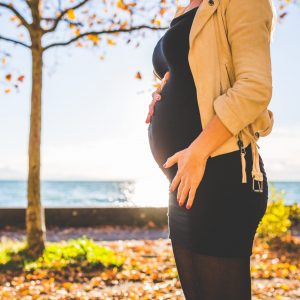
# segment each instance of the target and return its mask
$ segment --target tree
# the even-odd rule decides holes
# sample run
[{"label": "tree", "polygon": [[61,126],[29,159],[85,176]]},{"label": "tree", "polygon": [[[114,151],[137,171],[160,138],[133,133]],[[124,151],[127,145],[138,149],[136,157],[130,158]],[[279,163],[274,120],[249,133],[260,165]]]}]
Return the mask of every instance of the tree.
[{"label": "tree", "polygon": [[[31,256],[36,257],[41,254],[45,246],[45,219],[40,197],[40,161],[41,127],[42,89],[43,69],[43,57],[45,52],[53,48],[67,46],[73,44],[80,47],[89,46],[99,46],[103,43],[112,45],[116,42],[111,38],[101,38],[106,35],[117,35],[124,33],[143,32],[142,29],[159,30],[168,29],[161,26],[159,18],[165,14],[167,5],[166,1],[162,0],[156,3],[144,1],[133,1],[127,4],[122,0],[64,0],[22,0],[11,3],[0,0],[0,10],[10,13],[12,21],[17,22],[17,26],[23,28],[28,35],[28,41],[20,40],[16,37],[3,36],[0,31],[0,41],[11,43],[25,48],[31,52],[32,66],[32,80],[30,126],[28,154],[29,159],[27,188],[26,231],[28,252]],[[24,75],[19,75],[17,82],[23,81]],[[11,74],[6,74],[6,80],[11,81]],[[62,38],[62,35],[67,35],[67,38]],[[136,26],[136,19],[139,19]]]},{"label": "tree", "polygon": [[288,8],[286,7],[292,4],[297,5],[300,3],[300,1],[298,0],[278,0],[278,5],[279,3],[278,10],[279,13],[278,18],[279,20],[283,19],[288,13],[286,8]]}]

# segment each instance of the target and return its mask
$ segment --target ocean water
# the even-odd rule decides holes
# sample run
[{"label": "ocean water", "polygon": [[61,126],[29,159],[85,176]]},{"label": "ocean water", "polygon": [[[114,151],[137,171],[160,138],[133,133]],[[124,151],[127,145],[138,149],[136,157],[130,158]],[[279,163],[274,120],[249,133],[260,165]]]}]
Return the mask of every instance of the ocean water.
[{"label": "ocean water", "polygon": [[[168,200],[168,185],[166,182],[159,186],[152,186],[149,182],[129,181],[42,181],[41,190],[42,203],[46,207],[78,207],[121,206],[137,206],[141,207],[148,206],[167,206]],[[26,181],[14,181],[2,180],[0,183],[0,207],[26,207]],[[300,182],[274,181],[269,181],[269,195],[271,198],[271,186],[277,191],[283,194],[285,204],[300,203]]]}]

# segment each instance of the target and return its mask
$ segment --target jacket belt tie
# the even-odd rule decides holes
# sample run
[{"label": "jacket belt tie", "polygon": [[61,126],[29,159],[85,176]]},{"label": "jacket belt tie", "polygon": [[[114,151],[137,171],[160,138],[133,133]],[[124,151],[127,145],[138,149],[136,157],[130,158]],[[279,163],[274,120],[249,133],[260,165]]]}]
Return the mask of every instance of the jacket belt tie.
[{"label": "jacket belt tie", "polygon": [[[246,131],[242,131],[250,138],[251,145],[252,157],[253,158],[252,169],[251,173],[252,177],[252,187],[253,191],[258,192],[263,192],[263,174],[260,169],[259,160],[259,153],[257,148],[260,148],[256,141],[256,140],[251,134]],[[239,138],[239,145],[241,152],[242,175],[242,183],[247,183],[246,167],[246,163],[245,156],[246,152],[242,142]],[[255,186],[255,181],[257,181],[258,187],[256,190]]]}]

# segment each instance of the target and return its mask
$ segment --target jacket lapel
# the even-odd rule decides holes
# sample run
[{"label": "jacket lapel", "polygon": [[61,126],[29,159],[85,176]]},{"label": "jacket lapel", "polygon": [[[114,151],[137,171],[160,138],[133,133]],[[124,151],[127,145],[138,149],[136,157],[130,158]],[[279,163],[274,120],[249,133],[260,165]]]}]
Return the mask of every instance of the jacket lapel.
[{"label": "jacket lapel", "polygon": [[191,28],[189,37],[190,47],[191,48],[194,40],[197,35],[218,7],[221,0],[203,0],[202,4],[200,4],[200,6],[197,10]]}]

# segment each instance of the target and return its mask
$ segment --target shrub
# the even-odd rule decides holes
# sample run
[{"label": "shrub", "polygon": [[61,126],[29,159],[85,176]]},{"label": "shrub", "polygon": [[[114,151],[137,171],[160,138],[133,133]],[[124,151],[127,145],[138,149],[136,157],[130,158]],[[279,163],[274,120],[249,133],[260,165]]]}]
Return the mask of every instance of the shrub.
[{"label": "shrub", "polygon": [[13,242],[3,243],[0,246],[0,270],[11,269],[22,269],[28,271],[38,269],[61,269],[70,266],[78,266],[87,270],[97,267],[105,268],[110,267],[120,267],[126,257],[117,255],[114,251],[107,247],[101,246],[95,243],[94,241],[84,236],[77,239],[71,239],[67,241],[57,242],[47,242],[42,256],[35,260],[31,259],[26,252],[26,244],[23,242]]},{"label": "shrub", "polygon": [[272,185],[270,185],[270,199],[267,207],[266,212],[259,225],[257,229],[258,236],[265,239],[279,238],[283,236],[288,232],[290,227],[292,223],[290,219],[290,214],[291,208],[284,204],[284,191],[279,191]]},{"label": "shrub", "polygon": [[300,225],[300,205],[297,203],[295,203],[291,205],[290,210],[290,217],[289,217],[291,221],[293,226],[297,226]]}]

